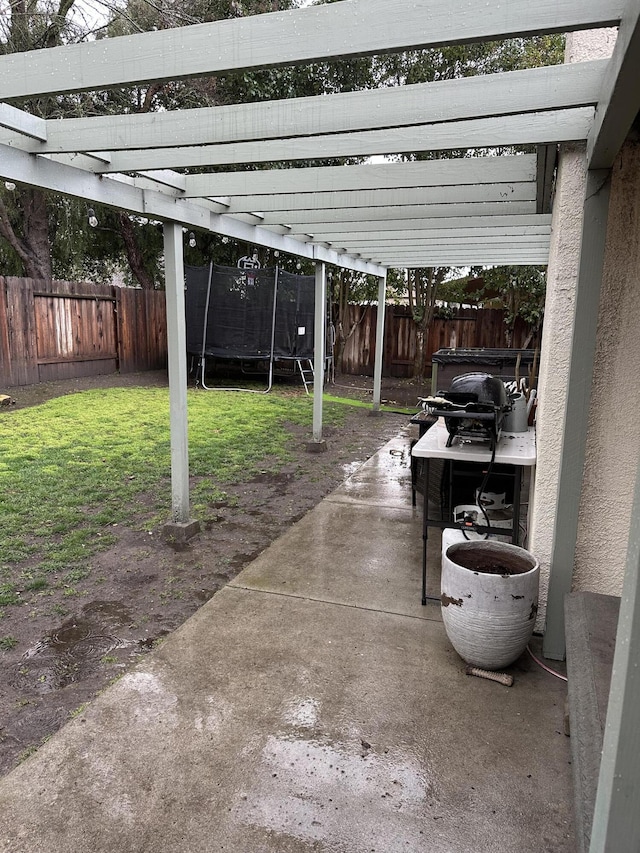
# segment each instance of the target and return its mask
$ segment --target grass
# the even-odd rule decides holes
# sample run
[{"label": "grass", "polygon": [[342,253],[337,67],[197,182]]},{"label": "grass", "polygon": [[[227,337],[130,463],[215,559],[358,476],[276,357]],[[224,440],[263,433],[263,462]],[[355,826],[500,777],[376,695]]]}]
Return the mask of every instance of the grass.
[{"label": "grass", "polygon": [[[0,561],[0,608],[22,604],[22,595],[62,586],[73,596],[82,580],[89,574],[91,555],[110,546],[115,540],[112,527],[120,524],[153,526],[167,519],[170,505],[170,449],[168,392],[159,388],[116,388],[68,395],[31,408],[0,415],[0,516],[3,528],[3,546]],[[286,423],[312,426],[312,400],[304,395],[273,392],[269,396],[216,392],[188,391],[189,446],[193,512],[199,517],[224,496],[225,485],[249,479],[260,470],[275,470],[288,460],[291,437]],[[325,408],[325,423],[338,425],[344,418],[344,407],[330,403]]]},{"label": "grass", "polygon": [[[371,402],[363,401],[352,398],[337,397],[332,395],[323,394],[323,401],[326,403],[344,405],[371,410],[372,406]],[[405,414],[409,416],[416,413],[417,408],[408,408],[401,406],[388,406],[381,403],[380,410],[383,411]]]}]

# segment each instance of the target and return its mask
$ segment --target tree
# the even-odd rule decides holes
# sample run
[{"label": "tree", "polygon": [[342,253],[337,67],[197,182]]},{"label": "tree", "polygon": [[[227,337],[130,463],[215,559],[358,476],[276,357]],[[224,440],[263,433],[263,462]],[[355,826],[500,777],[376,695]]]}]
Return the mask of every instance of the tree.
[{"label": "tree", "polygon": [[[50,195],[42,190],[29,187],[5,187],[0,192],[0,236],[6,241],[1,250],[9,262],[9,268],[21,268],[28,277],[51,280],[53,267],[52,236],[63,224],[63,214],[68,210],[60,201],[52,207]],[[40,4],[26,0],[11,0],[9,7],[10,13],[0,18],[0,54],[53,47],[80,37],[77,24],[70,15],[75,0],[60,0],[56,3]],[[57,118],[67,109],[72,98],[60,96],[36,99],[20,105],[41,118]]]},{"label": "tree", "polygon": [[471,273],[483,278],[484,286],[479,292],[479,297],[488,292],[497,293],[500,301],[505,310],[505,322],[507,329],[507,343],[510,348],[513,344],[513,331],[518,316],[530,327],[522,348],[528,348],[533,341],[538,341],[543,319],[546,289],[546,271],[544,267],[534,266],[500,266],[486,269],[476,267]]},{"label": "tree", "polygon": [[[331,281],[331,301],[333,309],[333,321],[335,328],[334,363],[338,372],[341,368],[343,354],[347,343],[366,315],[366,309],[377,297],[377,282],[374,277],[361,274],[353,271],[340,268],[332,270]],[[351,307],[356,303],[357,309]]]},{"label": "tree", "polygon": [[416,345],[413,376],[421,380],[425,380],[425,359],[427,348],[429,329],[433,320],[436,304],[441,286],[451,271],[450,267],[433,267],[429,268],[420,268],[407,270],[407,285],[409,304],[416,331]]},{"label": "tree", "polygon": [[[137,285],[146,288],[158,286],[161,280],[162,238],[157,229],[142,218],[94,206],[100,225],[95,229],[87,229],[87,208],[83,202],[63,199],[34,188],[0,186],[0,255],[4,271],[50,281],[54,274],[59,277],[100,277],[105,268],[110,271],[125,258]],[[0,53],[33,50],[86,40],[94,35],[98,38],[291,8],[296,0],[198,0],[194,3],[177,0],[157,5],[146,0],[132,0],[121,7],[109,6],[112,17],[95,31],[76,0],[11,0],[8,14],[0,19]],[[264,99],[274,96],[279,71],[268,70],[254,74],[236,74],[193,81],[182,81],[102,92],[41,98],[15,104],[33,114],[46,119],[182,108]],[[284,76],[284,91],[292,85]]]}]

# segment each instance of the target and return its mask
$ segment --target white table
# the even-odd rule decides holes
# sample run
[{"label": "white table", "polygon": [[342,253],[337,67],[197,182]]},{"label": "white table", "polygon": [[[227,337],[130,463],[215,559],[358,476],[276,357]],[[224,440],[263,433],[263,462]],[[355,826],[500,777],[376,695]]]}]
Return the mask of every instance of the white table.
[{"label": "white table", "polygon": [[[425,460],[423,467],[423,550],[422,581],[422,603],[426,604],[427,598],[440,599],[426,595],[426,564],[428,527],[463,529],[463,525],[451,519],[446,521],[430,519],[428,512],[429,478],[429,459],[441,459],[445,461],[477,463],[487,465],[491,460],[491,450],[488,442],[468,441],[455,436],[450,447],[446,446],[449,436],[444,420],[440,418],[416,443],[412,449],[412,457]],[[496,448],[494,464],[514,466],[514,484],[513,519],[511,532],[512,542],[518,544],[520,509],[520,496],[522,468],[535,466],[536,458],[535,428],[529,427],[527,432],[515,433],[502,433]],[[479,533],[489,532],[489,528],[479,525],[475,528]]]}]

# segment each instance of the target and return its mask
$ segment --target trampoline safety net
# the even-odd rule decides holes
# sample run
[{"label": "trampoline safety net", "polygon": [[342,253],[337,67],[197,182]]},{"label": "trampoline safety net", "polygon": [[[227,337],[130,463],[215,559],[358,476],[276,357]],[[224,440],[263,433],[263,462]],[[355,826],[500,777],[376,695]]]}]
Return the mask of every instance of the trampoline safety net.
[{"label": "trampoline safety net", "polygon": [[260,359],[269,358],[273,350],[273,358],[309,359],[313,357],[314,335],[315,280],[313,276],[293,275],[278,269],[243,270],[231,267],[212,265],[203,267],[185,266],[187,349],[190,354],[223,358]]}]

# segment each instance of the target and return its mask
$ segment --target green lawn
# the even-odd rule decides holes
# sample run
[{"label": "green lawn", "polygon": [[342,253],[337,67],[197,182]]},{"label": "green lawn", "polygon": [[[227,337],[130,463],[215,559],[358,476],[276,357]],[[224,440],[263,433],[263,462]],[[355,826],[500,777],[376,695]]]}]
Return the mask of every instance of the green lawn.
[{"label": "green lawn", "polygon": [[[166,520],[170,503],[170,438],[167,388],[117,388],[67,395],[36,407],[0,415],[0,526],[3,532],[0,553],[0,608],[19,603],[22,592],[47,588],[51,573],[63,574],[71,584],[88,573],[91,554],[113,543],[113,524],[152,525]],[[192,490],[193,510],[196,516],[224,495],[225,484],[246,480],[266,467],[276,469],[287,461],[290,438],[286,423],[312,426],[312,401],[310,397],[274,392],[268,395],[188,391],[190,473],[197,478]],[[344,417],[345,407],[331,402],[325,406],[325,423],[339,424]]]}]

